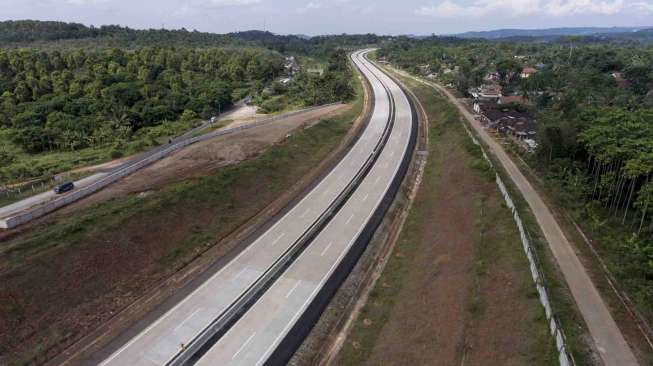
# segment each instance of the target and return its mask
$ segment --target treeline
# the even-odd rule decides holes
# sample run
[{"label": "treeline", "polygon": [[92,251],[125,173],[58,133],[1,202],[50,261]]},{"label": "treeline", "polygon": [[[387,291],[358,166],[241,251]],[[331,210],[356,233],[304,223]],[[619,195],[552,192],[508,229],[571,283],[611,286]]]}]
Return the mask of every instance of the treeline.
[{"label": "treeline", "polygon": [[61,39],[96,37],[101,34],[101,30],[94,28],[90,28],[78,23],[70,23],[51,21],[4,21],[0,23],[0,43],[5,44],[9,43],[32,42],[38,40],[47,40],[49,41]]},{"label": "treeline", "polygon": [[43,52],[30,50],[0,51],[0,128],[8,130],[13,142],[30,153],[65,149],[73,150],[91,146],[109,144],[125,138],[139,129],[180,118],[209,117],[232,104],[234,89],[246,87],[253,82],[263,83],[281,72],[283,59],[276,53],[252,49],[211,49],[197,50],[185,48],[144,48],[132,51],[118,49],[90,52],[85,50]]},{"label": "treeline", "polygon": [[255,30],[222,34],[217,34],[184,29],[173,30],[163,29],[138,30],[115,25],[109,25],[98,27],[89,27],[82,24],[47,21],[19,20],[21,21],[0,21],[0,47],[15,48],[26,47],[44,49],[85,48],[89,49],[134,48],[164,45],[169,46],[196,47],[239,47],[246,46],[261,47],[280,52],[326,58],[332,49],[346,47],[358,47],[380,43],[392,37],[371,34],[357,35],[333,35],[312,37],[293,35],[279,35],[269,32]]},{"label": "treeline", "polygon": [[179,30],[156,29],[140,30],[114,25],[107,25],[99,27],[89,27],[82,24],[48,21],[19,20],[21,21],[0,21],[0,47],[11,48],[25,47],[51,49],[76,48],[132,48],[164,45],[169,46],[203,47],[238,46],[247,44],[237,38],[226,35],[194,31],[190,31],[183,28]]}]

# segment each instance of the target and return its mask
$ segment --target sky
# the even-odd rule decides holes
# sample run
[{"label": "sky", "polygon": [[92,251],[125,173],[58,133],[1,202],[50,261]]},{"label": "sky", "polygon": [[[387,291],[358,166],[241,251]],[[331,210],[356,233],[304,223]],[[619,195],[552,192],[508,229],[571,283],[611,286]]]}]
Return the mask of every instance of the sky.
[{"label": "sky", "polygon": [[460,32],[506,28],[541,28],[583,26],[653,26],[653,0],[312,0],[308,1],[292,0],[0,0],[0,20],[36,19],[75,22],[91,25],[117,24],[139,29],[148,28],[187,29],[218,33],[256,29],[262,29],[281,34],[304,34],[308,35],[348,33],[407,34],[451,34]]}]

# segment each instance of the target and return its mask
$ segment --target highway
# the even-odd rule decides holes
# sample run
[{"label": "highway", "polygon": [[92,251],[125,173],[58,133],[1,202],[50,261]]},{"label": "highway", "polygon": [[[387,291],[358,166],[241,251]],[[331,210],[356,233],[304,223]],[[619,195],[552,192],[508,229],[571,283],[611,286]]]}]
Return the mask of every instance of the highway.
[{"label": "highway", "polygon": [[[372,84],[383,83],[388,87],[395,103],[394,127],[384,149],[380,155],[378,161],[337,215],[320,233],[311,244],[238,322],[198,361],[196,365],[258,365],[266,362],[290,330],[297,322],[353,245],[380,204],[400,168],[404,155],[410,153],[407,149],[411,135],[412,119],[411,110],[408,100],[399,87],[389,78],[362,58],[355,61],[367,65],[369,70],[360,65],[366,77]],[[271,363],[280,363],[277,358]],[[281,364],[286,359],[282,357]]]},{"label": "highway", "polygon": [[192,353],[218,330],[221,337],[199,360],[199,364],[253,364],[265,362],[304,312],[359,236],[389,190],[408,151],[413,125],[411,109],[406,97],[395,83],[357,52],[351,57],[371,83],[375,106],[367,126],[345,157],[300,201],[258,238],[221,269],[167,312],[102,361],[101,365],[163,365],[184,363]]}]

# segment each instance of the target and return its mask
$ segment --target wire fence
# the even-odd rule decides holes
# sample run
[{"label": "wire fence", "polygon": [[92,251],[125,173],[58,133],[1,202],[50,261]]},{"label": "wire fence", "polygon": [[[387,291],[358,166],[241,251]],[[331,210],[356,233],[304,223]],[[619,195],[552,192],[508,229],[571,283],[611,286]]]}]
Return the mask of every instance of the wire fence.
[{"label": "wire fence", "polygon": [[466,131],[472,142],[480,148],[484,158],[490,165],[495,172],[496,182],[504,198],[506,204],[513,214],[514,220],[518,228],[523,248],[529,262],[531,274],[539,295],[540,302],[544,308],[550,331],[551,334],[554,338],[558,355],[559,364],[562,366],[574,366],[575,362],[571,354],[568,350],[566,339],[559,320],[551,306],[550,299],[547,289],[546,281],[542,271],[542,265],[535,249],[531,243],[530,235],[525,227],[517,209],[504,183],[491,160],[486,153],[483,147],[465,124],[462,124]]},{"label": "wire fence", "polygon": [[188,145],[207,140],[216,137],[260,126],[282,119],[288,118],[303,113],[335,105],[342,104],[338,102],[304,109],[271,117],[252,123],[228,129],[219,130],[194,137],[175,142],[164,148],[156,152],[138,160],[124,165],[118,169],[90,184],[58,198],[40,204],[20,212],[11,215],[0,220],[0,228],[7,229],[13,228],[30,221],[78,200],[89,195],[130,174]]},{"label": "wire fence", "polygon": [[41,191],[54,185],[56,182],[54,178],[46,180],[41,180],[37,182],[23,184],[23,185],[12,187],[0,187],[0,197],[18,196],[22,195],[26,193],[32,193],[37,191]]},{"label": "wire fence", "polygon": [[[543,274],[541,262],[534,247],[531,243],[530,234],[525,227],[517,209],[503,181],[498,173],[496,168],[483,147],[469,129],[466,124],[462,123],[466,132],[474,144],[479,147],[485,160],[489,163],[495,173],[495,179],[507,205],[513,214],[514,220],[518,228],[523,248],[529,262],[531,274],[539,295],[540,302],[544,308],[546,317],[551,334],[554,338],[558,355],[558,361],[561,366],[575,366],[575,362],[568,348],[565,335],[558,318],[551,306],[550,299],[545,278]],[[405,75],[423,84],[431,86],[435,88],[433,85],[404,72]]]}]

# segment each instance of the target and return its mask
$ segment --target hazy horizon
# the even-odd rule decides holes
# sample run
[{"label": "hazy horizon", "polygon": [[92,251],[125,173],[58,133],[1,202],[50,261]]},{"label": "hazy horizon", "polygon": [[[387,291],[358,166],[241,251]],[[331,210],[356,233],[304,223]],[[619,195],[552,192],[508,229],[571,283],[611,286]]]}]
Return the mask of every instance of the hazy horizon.
[{"label": "hazy horizon", "polygon": [[566,27],[580,27],[647,26],[653,23],[653,2],[634,0],[556,0],[552,1],[530,0],[407,0],[400,3],[387,0],[370,1],[336,0],[315,0],[307,2],[292,0],[188,0],[184,1],[166,0],[137,2],[124,0],[0,0],[2,12],[0,20],[20,20],[25,19],[73,22],[96,26],[115,24],[138,29],[185,29],[216,33],[224,33],[256,29],[269,31],[279,34],[303,34],[307,35],[372,33],[393,35],[406,34],[448,34],[499,29],[536,29]]}]

